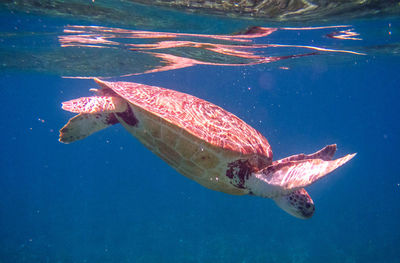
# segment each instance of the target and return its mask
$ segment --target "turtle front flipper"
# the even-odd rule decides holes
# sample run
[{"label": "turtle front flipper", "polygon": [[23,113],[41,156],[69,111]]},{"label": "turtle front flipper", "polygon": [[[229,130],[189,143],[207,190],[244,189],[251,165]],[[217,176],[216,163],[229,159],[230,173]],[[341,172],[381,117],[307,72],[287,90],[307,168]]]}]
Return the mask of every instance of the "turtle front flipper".
[{"label": "turtle front flipper", "polygon": [[[271,165],[255,173],[248,177],[244,184],[245,188],[252,194],[257,196],[273,198],[278,205],[287,212],[299,218],[308,218],[312,215],[311,210],[313,206],[313,202],[307,193],[303,188],[315,182],[347,162],[355,156],[355,154],[350,154],[335,160],[330,160],[334,155],[330,153],[337,147],[332,145],[324,148],[324,149],[312,155],[299,155],[295,158],[286,158],[275,162]],[[292,201],[294,200],[301,200],[300,204]],[[313,156],[320,158],[307,159]]]},{"label": "turtle front flipper", "polygon": [[321,159],[327,161],[331,160],[336,152],[337,146],[336,144],[331,144],[333,145],[328,145],[323,148],[320,150],[312,154],[307,155],[303,154],[299,154],[284,158],[274,162],[273,164],[281,163],[289,161],[297,161],[309,159]]},{"label": "turtle front flipper", "polygon": [[126,111],[130,110],[125,101],[119,97],[113,96],[94,96],[90,97],[84,97],[64,102],[61,107],[65,110],[76,113],[80,113],[80,114],[70,119],[66,125],[60,130],[59,142],[68,143],[83,139],[97,131],[104,129],[119,122],[114,114],[120,114]]},{"label": "turtle front flipper", "polygon": [[291,192],[288,194],[279,196],[274,198],[273,199],[278,206],[285,211],[293,216],[302,219],[306,219],[311,218],[315,210],[315,207],[313,201],[305,189],[302,188]]},{"label": "turtle front flipper", "polygon": [[250,188],[255,188],[251,192],[258,191],[262,195],[263,188],[273,189],[277,192],[288,192],[302,188],[310,185],[344,164],[353,158],[356,154],[350,154],[340,158],[328,161],[321,159],[308,159],[296,161],[277,162],[269,166],[254,174],[249,179],[246,183]]}]

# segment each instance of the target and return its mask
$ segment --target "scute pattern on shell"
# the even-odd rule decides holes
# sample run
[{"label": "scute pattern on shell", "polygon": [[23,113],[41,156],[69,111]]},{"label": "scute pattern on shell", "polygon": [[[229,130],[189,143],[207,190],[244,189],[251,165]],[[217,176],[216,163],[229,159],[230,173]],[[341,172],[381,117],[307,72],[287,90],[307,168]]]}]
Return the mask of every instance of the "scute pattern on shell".
[{"label": "scute pattern on shell", "polygon": [[272,160],[272,153],[271,148],[266,138],[253,128],[234,115],[215,105],[199,98],[183,93],[158,87],[128,82],[107,82],[96,79],[95,80],[100,86],[109,88],[131,103],[162,118],[170,123],[186,130],[190,133],[207,142],[218,147],[240,153],[242,155],[258,155],[263,156],[267,159]]}]

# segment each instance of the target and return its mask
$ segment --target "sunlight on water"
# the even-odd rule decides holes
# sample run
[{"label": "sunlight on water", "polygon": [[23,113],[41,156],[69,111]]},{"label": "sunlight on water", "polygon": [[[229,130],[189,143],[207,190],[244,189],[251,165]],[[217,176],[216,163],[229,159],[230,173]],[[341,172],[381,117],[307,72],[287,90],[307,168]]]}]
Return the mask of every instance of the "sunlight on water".
[{"label": "sunlight on water", "polygon": [[[229,35],[158,32],[99,26],[89,26],[69,25],[64,27],[63,32],[57,36],[57,45],[44,51],[42,46],[38,47],[33,46],[30,50],[21,49],[12,56],[5,54],[2,66],[8,68],[56,73],[65,77],[85,78],[100,77],[122,77],[180,69],[198,65],[221,66],[249,66],[311,56],[338,53],[350,55],[366,55],[362,51],[347,49],[348,42],[341,48],[337,48],[338,43],[345,41],[362,41],[361,37],[352,26],[346,25],[295,28],[291,27],[270,28],[266,27],[251,27],[238,33]],[[292,36],[305,35],[306,31],[315,31],[321,39],[304,39],[287,43],[280,43],[279,39],[291,38]],[[49,42],[47,35],[33,34],[28,36],[20,35],[19,40],[26,42],[33,38],[37,44]],[[15,36],[3,39],[3,52],[11,49],[14,45],[12,40]],[[272,36],[279,35],[278,41]]]},{"label": "sunlight on water", "polygon": [[[176,33],[143,31],[127,30],[115,28],[92,26],[69,26],[63,30],[65,34],[59,37],[60,47],[77,47],[127,49],[161,59],[162,66],[156,66],[152,69],[136,73],[127,74],[123,76],[135,75],[145,73],[152,73],[177,69],[199,65],[226,66],[248,66],[273,62],[281,60],[318,54],[316,53],[302,53],[280,56],[263,56],[272,48],[292,48],[324,52],[334,52],[361,55],[365,54],[353,51],[301,45],[265,44],[252,44],[256,38],[264,38],[260,41],[268,42],[268,36],[278,30],[318,30],[347,28],[351,26],[332,26],[313,28],[273,28],[253,27],[240,34],[230,35],[211,35]],[[335,31],[329,34],[330,38],[353,40],[362,40],[358,38],[350,37],[360,35],[348,29],[344,31]],[[148,52],[151,50],[161,50],[158,52]],[[223,62],[213,62],[217,59]],[[288,53],[283,51],[279,52]]]}]

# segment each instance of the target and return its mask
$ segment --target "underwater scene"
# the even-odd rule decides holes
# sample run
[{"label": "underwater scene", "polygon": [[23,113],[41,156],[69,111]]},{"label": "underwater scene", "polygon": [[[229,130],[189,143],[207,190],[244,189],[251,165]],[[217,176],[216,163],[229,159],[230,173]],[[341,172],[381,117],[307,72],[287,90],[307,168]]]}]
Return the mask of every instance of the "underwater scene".
[{"label": "underwater scene", "polygon": [[398,1],[297,1],[219,0],[81,1],[18,1],[0,1],[0,113],[3,117],[0,126],[0,262],[78,262],[179,262],[190,263],[219,262],[223,263],[400,262],[400,174],[398,169],[400,142],[400,6]]}]

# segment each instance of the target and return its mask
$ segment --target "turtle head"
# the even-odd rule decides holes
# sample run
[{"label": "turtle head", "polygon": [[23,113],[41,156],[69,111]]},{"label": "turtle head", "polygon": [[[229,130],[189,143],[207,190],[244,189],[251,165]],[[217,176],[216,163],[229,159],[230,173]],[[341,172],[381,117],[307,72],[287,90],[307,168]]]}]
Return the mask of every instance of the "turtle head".
[{"label": "turtle head", "polygon": [[246,188],[249,189],[251,194],[254,195],[263,197],[272,198],[278,206],[286,212],[295,217],[302,219],[307,219],[311,218],[315,210],[314,202],[304,188],[293,190],[285,190],[281,187],[276,185],[265,183],[265,179],[263,173],[253,173],[249,179],[246,183]]},{"label": "turtle head", "polygon": [[286,212],[295,217],[302,219],[307,219],[311,218],[315,211],[315,207],[313,201],[305,189],[302,188],[288,194],[279,196],[274,198],[273,199],[278,206]]}]

